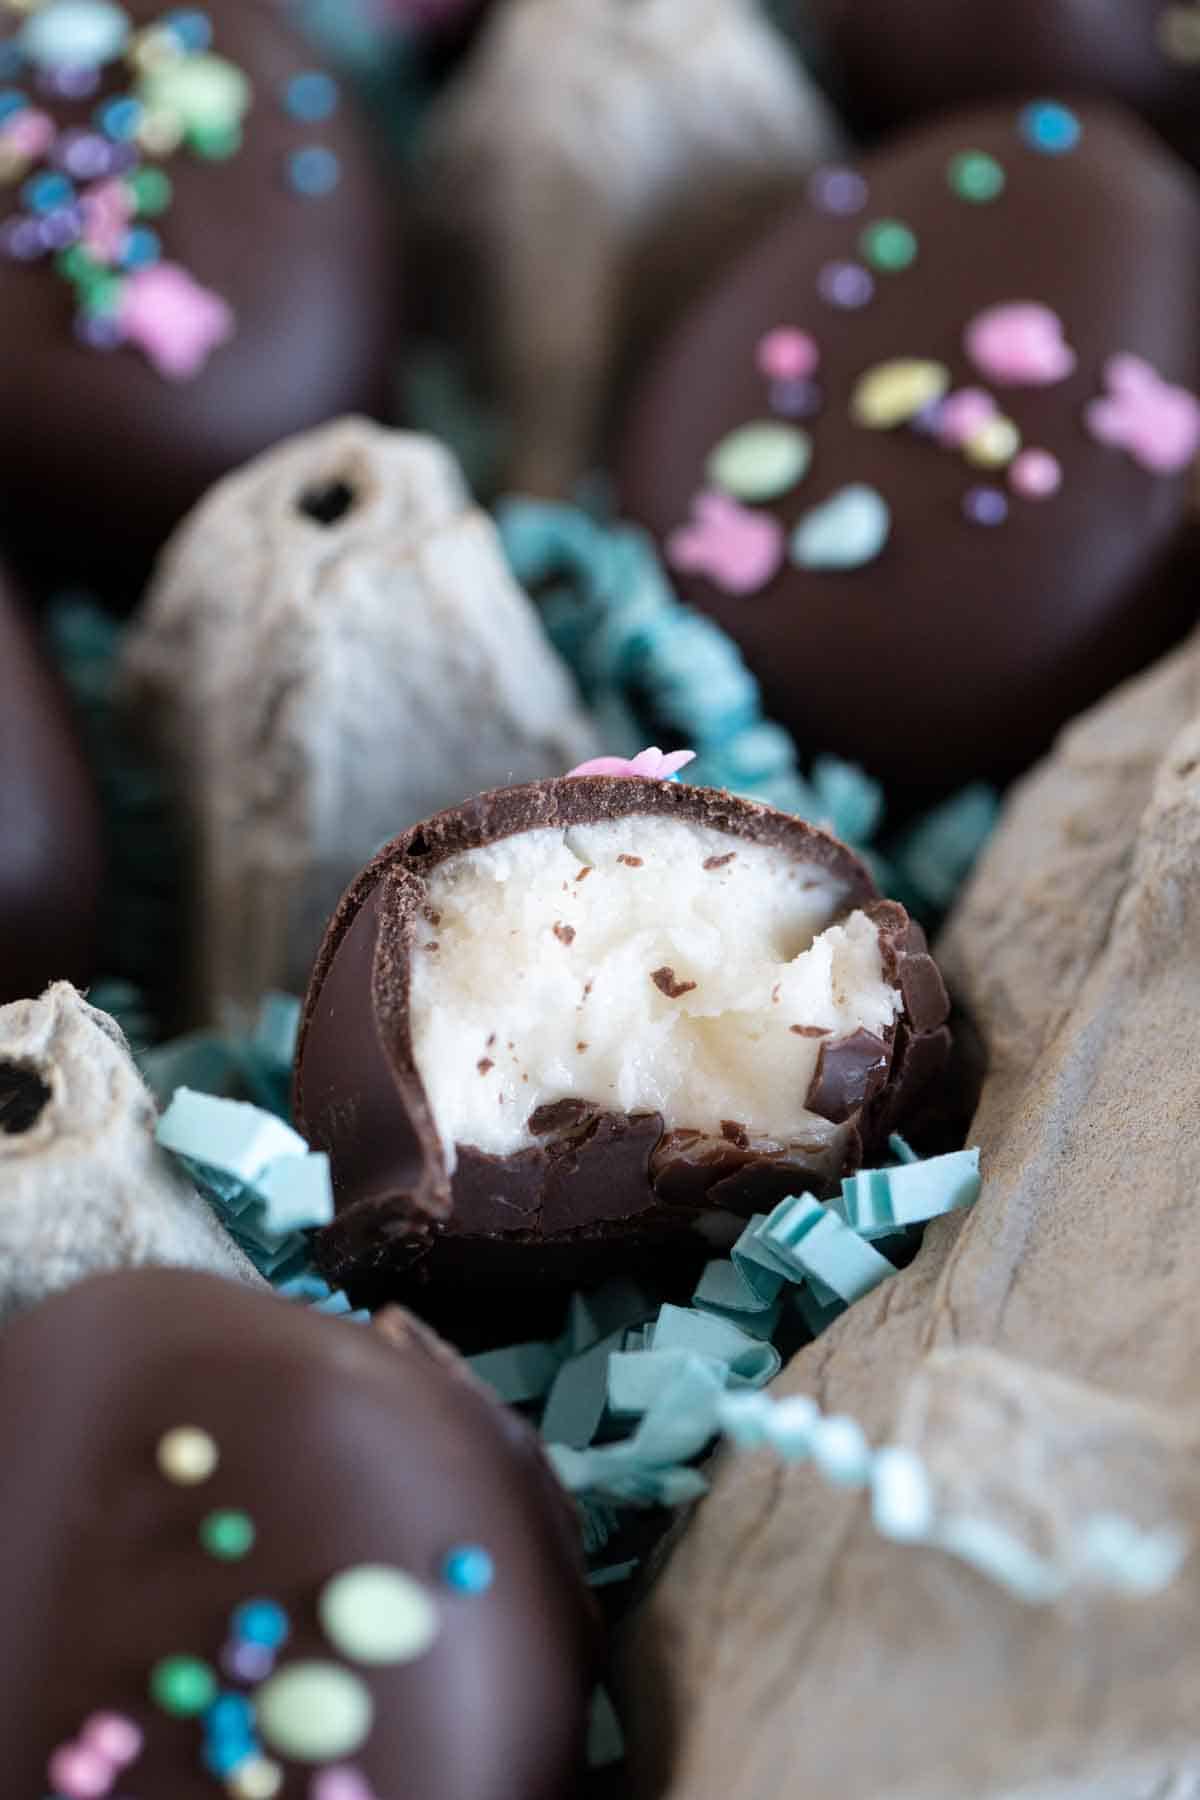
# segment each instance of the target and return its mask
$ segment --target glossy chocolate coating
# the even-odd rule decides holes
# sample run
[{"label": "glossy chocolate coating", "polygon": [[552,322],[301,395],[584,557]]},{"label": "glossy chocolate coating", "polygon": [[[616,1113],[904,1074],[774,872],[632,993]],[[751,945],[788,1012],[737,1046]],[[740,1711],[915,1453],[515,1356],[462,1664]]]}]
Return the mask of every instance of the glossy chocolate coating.
[{"label": "glossy chocolate coating", "polygon": [[[687,519],[711,450],[736,426],[772,415],[755,351],[765,333],[785,324],[810,331],[820,350],[821,411],[799,421],[812,437],[812,466],[800,486],[768,508],[787,527],[849,483],[872,485],[891,507],[891,536],[875,561],[849,571],[801,569],[789,560],[759,593],[730,595],[699,574],[676,575],[677,589],[734,635],[763,687],[768,714],[791,729],[804,750],[835,750],[863,763],[895,799],[927,800],[973,777],[1007,778],[1033,761],[1061,723],[1174,642],[1195,618],[1195,581],[1187,563],[1195,473],[1155,474],[1087,434],[1083,409],[1102,391],[1103,367],[1116,352],[1136,352],[1169,383],[1200,387],[1200,200],[1191,176],[1130,119],[1106,108],[1081,107],[1082,142],[1057,157],[1030,149],[1019,134],[1016,108],[1004,105],[958,115],[863,162],[870,198],[853,217],[823,213],[806,193],[681,322],[645,376],[625,426],[619,472],[622,506],[663,544]],[[914,429],[868,430],[850,419],[850,398],[860,375],[877,364],[900,357],[932,358],[948,367],[954,388],[986,387],[1029,445],[1051,450],[1063,467],[1061,491],[1037,502],[1010,495],[1007,522],[989,529],[963,517],[964,496],[979,484],[1005,489],[1005,471],[978,468]],[[1073,373],[1053,386],[995,386],[966,357],[963,329],[983,308],[1025,300],[1054,309],[1079,357]],[[875,274],[875,297],[859,310],[835,308],[818,291],[818,273],[830,262],[858,258],[863,227],[880,218],[906,222],[919,242],[911,268]],[[1005,170],[1004,193],[985,205],[959,199],[947,179],[950,160],[965,149],[988,152]]]},{"label": "glossy chocolate coating", "polygon": [[959,0],[806,0],[804,12],[827,48],[832,83],[854,121],[868,131],[900,125],[951,106],[998,97],[1064,93],[1112,98],[1138,111],[1192,161],[1200,157],[1200,60],[1185,62],[1171,56],[1165,39],[1170,16],[1191,12],[1191,0],[969,0],[969,15]]},{"label": "glossy chocolate coating", "polygon": [[[147,1800],[213,1800],[227,1789],[202,1768],[199,1721],[165,1716],[148,1697],[148,1675],[160,1657],[185,1652],[216,1666],[233,1609],[249,1598],[270,1598],[286,1609],[293,1629],[279,1660],[334,1659],[363,1678],[375,1704],[375,1722],[363,1749],[336,1759],[356,1765],[382,1800],[569,1800],[591,1675],[592,1621],[573,1518],[530,1430],[498,1404],[433,1337],[397,1313],[385,1329],[328,1317],[196,1272],[143,1270],[98,1276],[19,1319],[0,1338],[0,1431],[9,1454],[0,1499],[2,1728],[8,1789],[16,1797],[47,1792],[46,1758],[95,1712],[128,1714],[146,1731],[146,1749],[118,1786]],[[429,1651],[404,1664],[345,1664],[323,1633],[315,1605],[324,1582],[345,1568],[366,1563],[392,1564],[422,1583],[438,1608],[440,1629]],[[178,1425],[200,1426],[216,1443],[221,1461],[209,1479],[191,1487],[168,1482],[156,1464],[159,1439]],[[200,1522],[217,1508],[244,1509],[257,1527],[253,1549],[239,1561],[218,1561],[197,1542]],[[478,1544],[491,1555],[495,1579],[485,1593],[454,1592],[441,1577],[447,1551]],[[308,1800],[310,1770],[273,1751],[286,1773],[279,1800]]]},{"label": "glossy chocolate coating", "polygon": [[39,642],[36,627],[11,579],[0,567],[0,1004],[37,994],[52,981],[64,978],[80,983],[90,978],[103,869],[101,826],[96,795],[64,691]]},{"label": "glossy chocolate coating", "polygon": [[[588,776],[496,791],[436,816],[384,848],[347,892],[327,932],[307,994],[298,1045],[294,1099],[297,1122],[311,1143],[331,1156],[338,1217],[317,1239],[318,1256],[328,1273],[375,1293],[404,1278],[427,1286],[445,1280],[531,1287],[627,1271],[645,1252],[688,1241],[699,1218],[749,1216],[804,1185],[827,1189],[895,1126],[939,1072],[947,1050],[946,993],[920,933],[900,907],[880,900],[866,867],[839,841],[790,816],[719,791],[669,782]],[[447,857],[532,829],[561,829],[647,815],[681,820],[774,848],[830,871],[844,883],[844,912],[863,906],[878,923],[884,971],[906,997],[905,1013],[861,1069],[822,1054],[809,1098],[797,1100],[847,1129],[843,1162],[831,1169],[825,1149],[754,1145],[732,1124],[721,1140],[679,1130],[665,1133],[659,1113],[620,1114],[578,1098],[539,1108],[528,1124],[538,1143],[503,1157],[459,1145],[457,1168],[449,1180],[413,1048],[409,1014],[410,956],[418,926],[427,931],[425,878]]]},{"label": "glossy chocolate coating", "polygon": [[[59,577],[115,587],[117,598],[132,606],[153,556],[179,519],[216,479],[280,439],[348,411],[385,412],[397,324],[397,268],[391,207],[347,84],[332,117],[308,125],[288,115],[283,94],[291,77],[320,65],[319,56],[266,0],[210,0],[214,53],[241,68],[254,85],[241,148],[227,160],[207,161],[186,147],[152,163],[168,173],[174,193],[167,211],[150,221],[162,239],[163,255],[228,302],[237,317],[235,333],[190,380],[166,380],[136,348],[100,352],[76,341],[72,287],[46,261],[26,266],[0,258],[0,416],[12,423],[0,443],[0,536],[42,582]],[[340,161],[340,180],[326,197],[306,198],[288,184],[288,157],[313,143],[330,147]],[[44,102],[59,123],[88,121],[97,102]],[[154,0],[124,0],[137,26],[153,22],[168,9]],[[129,84],[125,65],[112,65],[102,93]],[[16,186],[0,188],[4,214],[17,207]],[[0,37],[12,32],[12,16],[0,9]]]}]

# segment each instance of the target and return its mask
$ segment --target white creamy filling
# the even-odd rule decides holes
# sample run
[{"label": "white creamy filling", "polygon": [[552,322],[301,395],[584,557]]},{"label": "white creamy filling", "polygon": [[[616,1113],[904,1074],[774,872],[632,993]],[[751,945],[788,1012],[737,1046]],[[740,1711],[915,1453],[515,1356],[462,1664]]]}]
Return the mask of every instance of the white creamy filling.
[{"label": "white creamy filling", "polygon": [[877,930],[861,911],[828,926],[844,899],[844,886],[819,866],[799,864],[780,851],[675,819],[637,817],[580,828],[535,830],[447,859],[428,881],[429,929],[419,928],[412,958],[411,1021],[416,1062],[451,1170],[458,1144],[505,1156],[535,1143],[527,1122],[537,1107],[574,1097],[620,1112],[658,1111],[667,1129],[690,1128],[717,1135],[728,1120],[755,1134],[787,1141],[813,1123],[804,1102],[823,1038],[887,1029],[901,1008],[899,992],[883,980]]}]

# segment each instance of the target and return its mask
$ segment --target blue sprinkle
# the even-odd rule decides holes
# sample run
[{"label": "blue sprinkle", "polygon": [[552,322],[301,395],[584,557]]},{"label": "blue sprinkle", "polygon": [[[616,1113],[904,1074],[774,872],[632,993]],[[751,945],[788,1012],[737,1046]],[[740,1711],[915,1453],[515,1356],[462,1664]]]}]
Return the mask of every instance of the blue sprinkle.
[{"label": "blue sprinkle", "polygon": [[21,188],[21,198],[28,210],[40,214],[50,213],[61,207],[69,205],[75,198],[74,184],[63,174],[51,171],[43,171],[30,178]]},{"label": "blue sprinkle", "polygon": [[157,232],[147,226],[134,226],[127,235],[121,261],[123,267],[131,269],[149,267],[161,259],[161,241]]},{"label": "blue sprinkle", "polygon": [[247,1761],[256,1751],[256,1742],[252,1736],[242,1737],[235,1738],[207,1739],[203,1753],[203,1761],[208,1772],[219,1778],[230,1775],[242,1762]]},{"label": "blue sprinkle", "polygon": [[1082,127],[1076,115],[1061,103],[1049,100],[1038,100],[1024,107],[1019,116],[1019,127],[1026,142],[1034,149],[1047,154],[1055,155],[1069,152],[1077,146],[1082,134]]},{"label": "blue sprinkle", "polygon": [[94,121],[100,130],[111,139],[118,142],[126,142],[134,137],[143,118],[144,108],[141,102],[133,96],[125,95],[108,99],[97,108],[94,115]]},{"label": "blue sprinkle", "polygon": [[494,1564],[489,1552],[480,1545],[461,1545],[450,1551],[444,1559],[442,1570],[443,1578],[447,1585],[460,1593],[475,1595],[488,1591],[494,1579]]},{"label": "blue sprinkle", "polygon": [[8,40],[0,44],[0,77],[10,78],[18,74],[24,67],[24,58],[16,41]]},{"label": "blue sprinkle", "polygon": [[338,185],[341,172],[339,158],[325,146],[309,146],[296,151],[288,159],[288,174],[291,185],[299,193],[308,197],[324,197]]},{"label": "blue sprinkle", "polygon": [[29,104],[27,96],[19,90],[13,89],[0,91],[0,123],[27,109]]},{"label": "blue sprinkle", "polygon": [[328,118],[336,111],[339,99],[339,90],[336,81],[324,71],[306,71],[295,76],[287,84],[284,96],[285,109],[295,118],[307,122],[317,122]]},{"label": "blue sprinkle", "polygon": [[279,1649],[287,1639],[290,1631],[290,1623],[285,1610],[274,1601],[262,1599],[246,1602],[235,1609],[231,1620],[233,1635],[241,1640],[271,1649]]},{"label": "blue sprinkle", "polygon": [[204,52],[212,45],[213,29],[211,21],[206,13],[199,9],[181,8],[168,12],[163,22],[187,51]]},{"label": "blue sprinkle", "polygon": [[244,1743],[253,1737],[254,1710],[250,1701],[243,1695],[231,1692],[222,1692],[212,1703],[204,1714],[203,1722],[206,1733],[214,1740],[229,1740],[236,1737]]}]

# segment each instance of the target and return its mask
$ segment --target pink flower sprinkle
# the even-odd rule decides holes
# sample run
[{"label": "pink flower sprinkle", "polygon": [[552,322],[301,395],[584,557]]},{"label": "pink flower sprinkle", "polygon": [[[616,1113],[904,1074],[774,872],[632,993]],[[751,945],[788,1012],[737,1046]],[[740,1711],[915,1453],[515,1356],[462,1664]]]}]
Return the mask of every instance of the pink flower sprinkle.
[{"label": "pink flower sprinkle", "polygon": [[67,1743],[56,1750],[49,1759],[47,1770],[50,1786],[65,1800],[101,1800],[112,1788],[116,1772],[107,1758],[81,1743]]},{"label": "pink flower sprinkle", "polygon": [[812,375],[820,364],[819,347],[811,334],[801,329],[790,327],[778,327],[765,334],[757,346],[756,359],[759,371],[770,380],[785,382],[802,380]]},{"label": "pink flower sprinkle", "polygon": [[1065,342],[1062,321],[1049,307],[1031,301],[996,305],[978,314],[966,328],[965,341],[968,355],[985,376],[1001,385],[1022,386],[1052,385],[1068,377],[1076,366],[1076,352]]},{"label": "pink flower sprinkle", "polygon": [[956,449],[965,445],[997,414],[996,401],[984,390],[977,388],[965,388],[953,391],[941,404],[937,411],[935,427],[937,437],[944,446]]},{"label": "pink flower sprinkle", "polygon": [[665,754],[656,746],[641,751],[635,758],[603,757],[593,759],[580,765],[568,772],[568,777],[600,775],[657,780],[667,780],[697,758],[695,751],[685,750]]},{"label": "pink flower sprinkle", "polygon": [[223,298],[199,285],[185,269],[170,263],[160,263],[136,271],[126,280],[119,304],[119,322],[126,336],[143,350],[159,374],[171,380],[187,380],[199,375],[213,350],[233,334],[234,314]]},{"label": "pink flower sprinkle", "polygon": [[357,1769],[347,1766],[330,1766],[314,1774],[309,1788],[309,1800],[377,1800],[369,1780]]},{"label": "pink flower sprinkle", "polygon": [[1103,369],[1107,394],[1089,403],[1084,415],[1088,430],[1101,443],[1126,450],[1143,468],[1155,473],[1178,473],[1190,464],[1200,448],[1200,401],[1188,390],[1164,382],[1148,362],[1127,352],[1111,357]]},{"label": "pink flower sprinkle", "polygon": [[144,1734],[136,1722],[126,1716],[113,1713],[97,1713],[85,1722],[80,1735],[82,1745],[102,1757],[115,1768],[121,1768],[133,1762],[141,1753],[144,1742]]},{"label": "pink flower sprinkle", "polygon": [[729,594],[742,595],[758,591],[777,573],[784,555],[784,527],[770,514],[746,508],[721,493],[704,492],[693,501],[693,520],[670,535],[666,547],[667,561],[680,572],[702,574]]},{"label": "pink flower sprinkle", "polygon": [[1058,459],[1051,452],[1038,448],[1031,448],[1021,451],[1011,465],[1008,472],[1009,485],[1015,493],[1026,499],[1039,499],[1049,497],[1058,491],[1062,483],[1062,469]]}]

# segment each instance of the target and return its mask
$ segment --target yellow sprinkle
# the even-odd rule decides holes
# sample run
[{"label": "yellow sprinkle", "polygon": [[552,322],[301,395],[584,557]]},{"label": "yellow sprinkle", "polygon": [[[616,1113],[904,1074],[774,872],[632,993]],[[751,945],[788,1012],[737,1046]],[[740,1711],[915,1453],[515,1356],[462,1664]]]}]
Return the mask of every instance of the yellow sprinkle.
[{"label": "yellow sprinkle", "polygon": [[227,1790],[234,1800],[272,1800],[280,1791],[283,1781],[283,1771],[280,1765],[265,1757],[254,1756],[239,1764],[226,1781]]},{"label": "yellow sprinkle", "polygon": [[212,1437],[199,1427],[181,1426],[168,1431],[158,1442],[156,1457],[160,1471],[169,1481],[182,1486],[199,1485],[214,1473],[219,1461],[218,1447]]},{"label": "yellow sprinkle", "polygon": [[176,113],[166,110],[148,111],[143,116],[137,128],[136,139],[140,147],[153,156],[168,155],[178,148],[184,137],[184,125]]},{"label": "yellow sprinkle", "polygon": [[902,358],[875,365],[860,376],[851,399],[851,415],[855,423],[870,429],[889,429],[906,422],[943,397],[950,385],[950,373],[943,364],[927,360]]},{"label": "yellow sprinkle", "polygon": [[1000,415],[995,415],[983,424],[967,442],[964,448],[967,459],[976,466],[987,468],[1002,468],[1013,460],[1021,446],[1021,434],[1011,420]]}]

